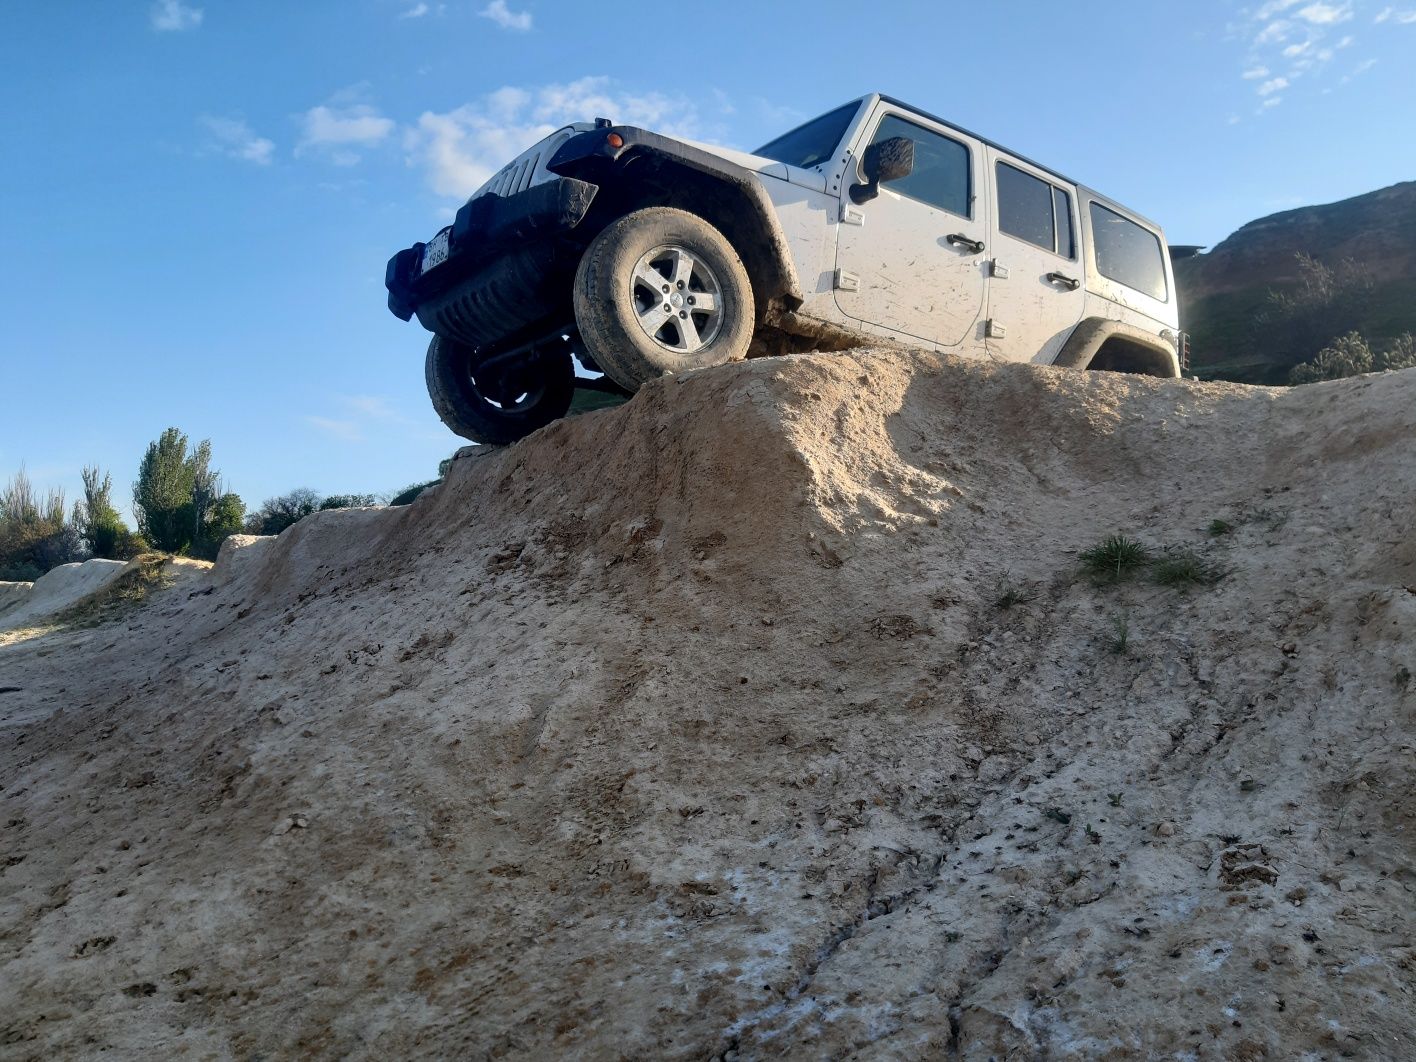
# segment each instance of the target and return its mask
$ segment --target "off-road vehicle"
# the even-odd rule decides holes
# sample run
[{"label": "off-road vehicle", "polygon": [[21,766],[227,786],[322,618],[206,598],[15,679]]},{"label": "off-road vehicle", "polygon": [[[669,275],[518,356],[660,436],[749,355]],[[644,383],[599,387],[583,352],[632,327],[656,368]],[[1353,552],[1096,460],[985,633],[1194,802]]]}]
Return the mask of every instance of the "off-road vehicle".
[{"label": "off-road vehicle", "polygon": [[877,338],[998,359],[1176,377],[1181,374],[1183,351],[1171,265],[1161,228],[1101,195],[994,143],[890,97],[873,94],[823,114],[749,154],[678,139],[603,119],[564,127],[520,155],[485,184],[432,239],[396,253],[387,265],[388,306],[404,321],[415,315],[433,335],[425,362],[432,404],[454,433],[484,443],[510,443],[568,412],[576,387],[631,393],[652,378],[758,355],[841,348]]}]

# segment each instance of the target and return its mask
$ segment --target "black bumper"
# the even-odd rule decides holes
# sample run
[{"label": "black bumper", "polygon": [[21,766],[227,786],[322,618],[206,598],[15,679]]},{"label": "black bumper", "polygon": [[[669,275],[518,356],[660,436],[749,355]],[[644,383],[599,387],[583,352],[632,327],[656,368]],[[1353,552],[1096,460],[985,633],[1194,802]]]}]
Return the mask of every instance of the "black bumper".
[{"label": "black bumper", "polygon": [[422,275],[419,271],[425,244],[419,243],[398,252],[388,261],[385,280],[390,311],[405,322],[425,303],[445,296],[455,287],[473,278],[497,257],[507,251],[573,229],[584,217],[598,189],[597,185],[575,178],[561,177],[508,197],[486,195],[466,203],[458,212],[449,232],[449,254],[447,260]]}]

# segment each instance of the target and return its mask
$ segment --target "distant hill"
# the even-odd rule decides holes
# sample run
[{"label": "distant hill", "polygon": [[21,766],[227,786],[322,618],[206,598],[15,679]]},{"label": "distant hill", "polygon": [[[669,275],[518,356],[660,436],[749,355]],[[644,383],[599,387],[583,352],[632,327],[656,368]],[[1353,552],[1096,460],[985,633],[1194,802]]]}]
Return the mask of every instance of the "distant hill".
[{"label": "distant hill", "polygon": [[1335,203],[1292,209],[1247,223],[1210,251],[1175,263],[1182,324],[1191,334],[1192,362],[1199,375],[1260,383],[1282,383],[1294,361],[1290,353],[1265,344],[1256,317],[1267,308],[1271,291],[1291,288],[1297,280],[1297,253],[1304,252],[1332,267],[1348,257],[1368,271],[1374,287],[1358,315],[1358,328],[1370,341],[1383,341],[1407,331],[1416,332],[1416,181],[1410,181]]}]

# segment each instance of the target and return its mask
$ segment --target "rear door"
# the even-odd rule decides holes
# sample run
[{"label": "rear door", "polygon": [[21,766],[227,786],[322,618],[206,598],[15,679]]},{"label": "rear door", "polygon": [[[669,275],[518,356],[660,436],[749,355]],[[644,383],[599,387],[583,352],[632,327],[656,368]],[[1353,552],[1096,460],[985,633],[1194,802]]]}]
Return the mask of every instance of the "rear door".
[{"label": "rear door", "polygon": [[991,147],[987,149],[988,179],[992,187],[993,223],[989,241],[992,256],[987,298],[986,346],[990,355],[1001,360],[1051,362],[1083,314],[1085,295],[1076,200],[1072,187],[1041,170]]},{"label": "rear door", "polygon": [[[842,188],[834,295],[839,309],[849,317],[940,345],[953,346],[972,334],[982,312],[985,294],[984,201],[977,193],[978,172],[983,163],[983,146],[973,139],[883,102],[865,125],[852,150],[853,160]],[[851,202],[850,185],[862,180],[856,164],[870,143],[903,135],[915,142],[915,167],[909,177],[882,185],[877,198],[859,205]]]}]

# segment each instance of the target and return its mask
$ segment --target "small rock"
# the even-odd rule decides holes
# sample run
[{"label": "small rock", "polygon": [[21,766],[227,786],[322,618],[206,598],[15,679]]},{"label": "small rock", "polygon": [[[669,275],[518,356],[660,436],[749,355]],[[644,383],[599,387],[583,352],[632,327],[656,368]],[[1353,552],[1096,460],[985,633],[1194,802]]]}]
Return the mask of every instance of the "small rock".
[{"label": "small rock", "polygon": [[1170,837],[1175,835],[1176,831],[1176,827],[1174,823],[1170,821],[1163,821],[1156,826],[1155,832],[1158,836],[1165,837]]},{"label": "small rock", "polygon": [[1296,643],[1290,641],[1282,644],[1281,651],[1286,655],[1291,656],[1296,654],[1298,649]]}]

